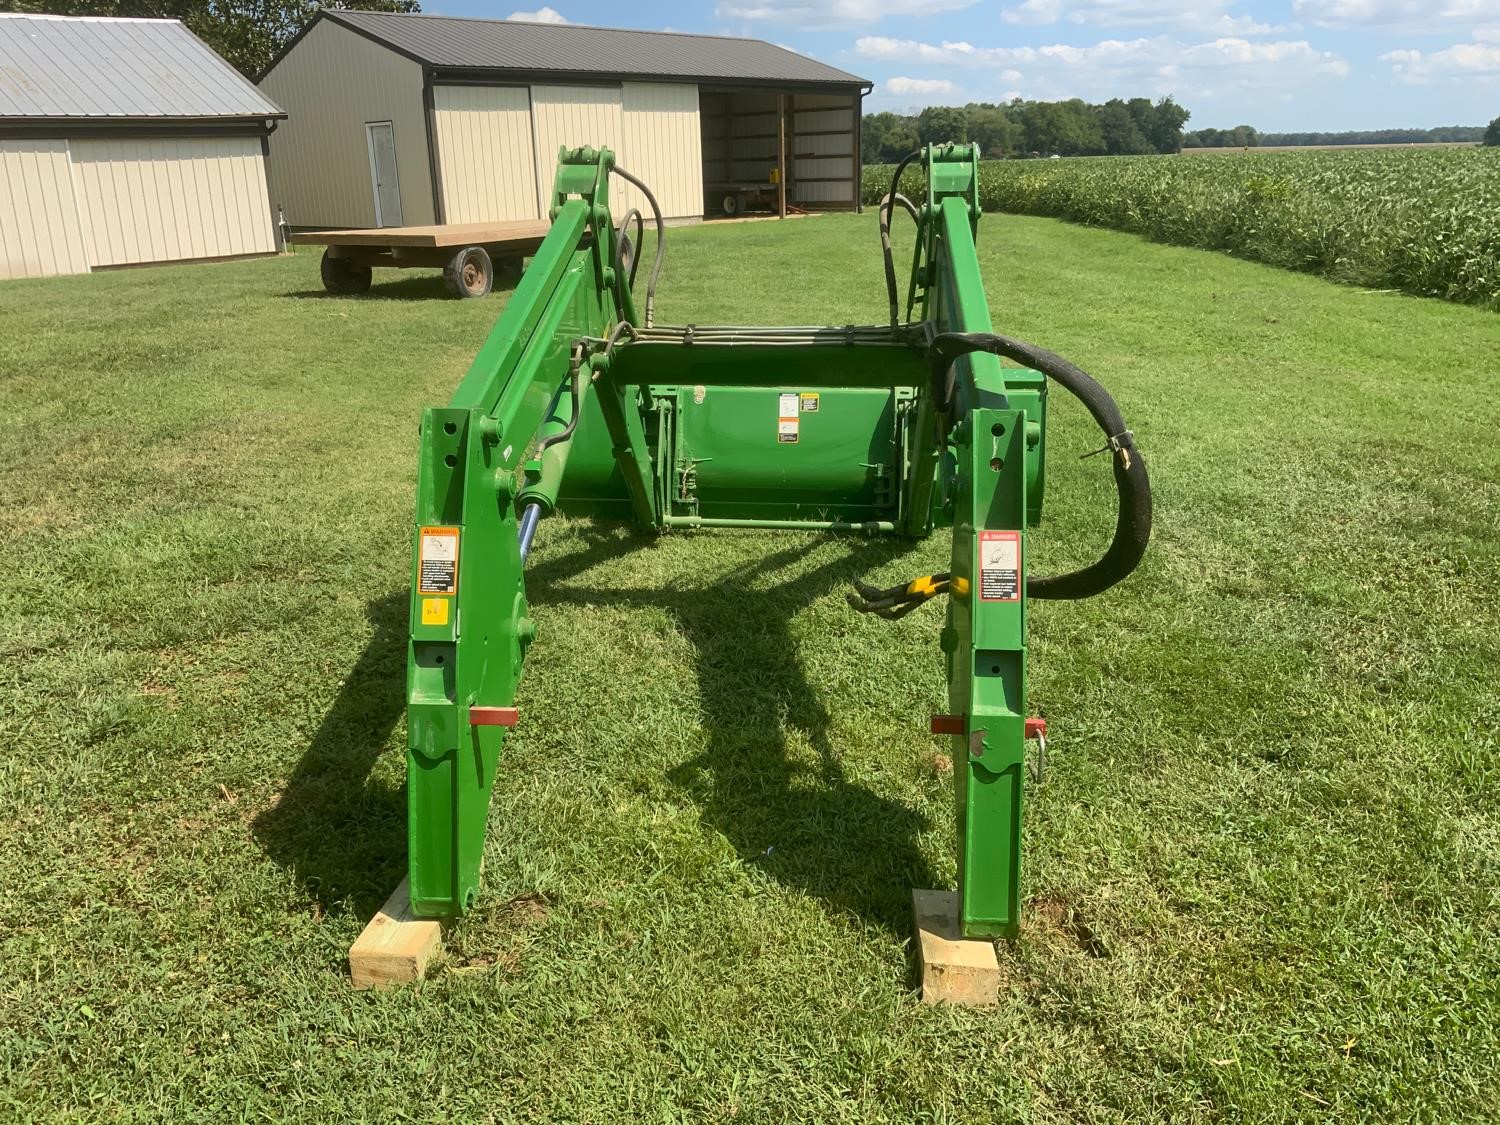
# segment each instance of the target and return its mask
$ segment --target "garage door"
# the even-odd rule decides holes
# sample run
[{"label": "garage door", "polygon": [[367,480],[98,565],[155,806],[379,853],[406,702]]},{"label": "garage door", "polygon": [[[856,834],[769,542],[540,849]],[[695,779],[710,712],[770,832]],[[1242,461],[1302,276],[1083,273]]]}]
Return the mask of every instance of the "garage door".
[{"label": "garage door", "polygon": [[526,87],[439,87],[434,88],[434,119],[445,221],[455,223],[533,220],[542,217],[535,178],[530,99]]},{"label": "garage door", "polygon": [[256,137],[205,137],[201,138],[143,138],[120,140],[73,140],[72,147],[76,191],[89,258],[94,267],[275,252],[275,247],[260,139]]},{"label": "garage door", "polygon": [[[602,146],[621,153],[624,145],[621,87],[533,85],[531,91],[536,140],[536,171],[540,202],[549,202],[557,165],[559,147]],[[611,183],[612,211],[617,220],[630,206],[616,189],[620,184],[617,179]]]}]

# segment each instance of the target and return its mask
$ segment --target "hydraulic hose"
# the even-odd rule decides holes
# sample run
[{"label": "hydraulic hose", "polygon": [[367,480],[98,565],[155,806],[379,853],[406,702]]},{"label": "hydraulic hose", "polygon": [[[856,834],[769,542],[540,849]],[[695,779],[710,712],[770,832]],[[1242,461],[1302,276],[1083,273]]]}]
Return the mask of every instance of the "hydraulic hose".
[{"label": "hydraulic hose", "polygon": [[1002,356],[1055,380],[1082,402],[1106,436],[1106,445],[1097,452],[1112,451],[1114,475],[1118,494],[1118,513],[1114,534],[1108,549],[1096,562],[1077,571],[1058,576],[1027,579],[1027,594],[1039,599],[1072,600],[1094,596],[1123,580],[1137,567],[1148,545],[1152,524],[1152,497],[1146,466],[1115,401],[1099,383],[1076,365],[1044,348],[997,334],[981,333],[941,333],[932,339],[930,352],[935,406],[943,414],[950,414],[955,386],[954,360],[976,351]]},{"label": "hydraulic hose", "polygon": [[[628,273],[627,287],[633,290],[639,259],[639,249],[643,242],[643,219],[640,210],[632,207],[622,219],[615,243],[615,255],[617,260],[627,267]],[[633,218],[635,222],[636,234],[634,248],[629,238],[629,225]]]},{"label": "hydraulic hose", "polygon": [[654,298],[663,263],[665,246],[665,225],[657,199],[648,187],[640,180],[618,165],[612,165],[611,171],[642,192],[650,205],[653,212],[657,238],[653,266],[648,282],[647,292],[644,310],[644,327],[650,328],[653,324]]},{"label": "hydraulic hose", "polygon": [[890,325],[894,332],[900,322],[899,300],[896,274],[890,238],[890,227],[894,203],[899,198],[915,221],[919,221],[915,208],[899,191],[900,180],[907,166],[922,156],[920,150],[908,155],[899,162],[893,175],[889,192],[881,204],[880,215],[880,231],[890,311]]}]

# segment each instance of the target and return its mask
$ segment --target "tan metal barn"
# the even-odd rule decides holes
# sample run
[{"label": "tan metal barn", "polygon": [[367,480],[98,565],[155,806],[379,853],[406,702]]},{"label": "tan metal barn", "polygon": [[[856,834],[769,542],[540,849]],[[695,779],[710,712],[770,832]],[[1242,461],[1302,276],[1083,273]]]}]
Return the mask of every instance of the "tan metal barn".
[{"label": "tan metal barn", "polygon": [[[650,185],[668,218],[683,220],[740,209],[749,200],[780,207],[853,210],[859,208],[859,123],[868,81],[760,40],[423,15],[323,10],[264,73],[259,86],[292,115],[270,140],[272,197],[295,228],[339,228],[544,219],[559,146],[589,144],[614,148],[621,164]],[[635,192],[612,185],[614,212],[646,205]]]},{"label": "tan metal barn", "polygon": [[279,236],[270,207],[265,168],[266,136],[286,114],[178,21],[0,14],[0,279],[75,274],[106,267],[275,253]]}]

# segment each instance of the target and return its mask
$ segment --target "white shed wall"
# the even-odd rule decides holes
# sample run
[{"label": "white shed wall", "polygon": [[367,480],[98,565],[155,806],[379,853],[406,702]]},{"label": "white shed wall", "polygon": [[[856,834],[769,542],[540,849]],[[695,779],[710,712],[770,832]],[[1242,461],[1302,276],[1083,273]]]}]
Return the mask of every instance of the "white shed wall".
[{"label": "white shed wall", "polygon": [[277,251],[259,137],[180,137],[72,140],[71,145],[75,192],[89,261],[94,267],[271,253]]},{"label": "white shed wall", "polygon": [[396,151],[403,220],[408,226],[435,222],[421,66],[329,20],[319,21],[260,82],[260,88],[290,114],[270,138],[271,203],[282,205],[292,226],[373,227],[376,218],[365,125],[371,122],[391,121]]},{"label": "white shed wall", "polygon": [[[621,152],[624,142],[623,102],[621,88],[617,86],[584,86],[532,85],[531,92],[534,135],[536,140],[535,165],[539,215],[546,215],[556,170],[558,150],[563,147],[602,146]],[[612,212],[617,219],[630,208],[612,191]]]},{"label": "white shed wall", "polygon": [[527,87],[435,86],[433,93],[436,143],[445,222],[468,223],[535,219],[539,217],[530,97]]},{"label": "white shed wall", "polygon": [[24,278],[88,272],[89,267],[73,191],[67,141],[62,139],[0,140],[0,278]]},{"label": "white shed wall", "polygon": [[[703,164],[698,89],[693,83],[627,83],[623,85],[624,142],[618,154],[619,163],[651,188],[666,219],[697,218],[703,214]],[[617,177],[611,185],[612,198],[620,196],[628,207],[637,207],[650,223],[650,208],[643,196]]]},{"label": "white shed wall", "polygon": [[[702,162],[697,86],[690,83],[625,83],[620,86],[439,86],[434,89],[435,131],[446,222],[455,223],[544,218],[549,205],[559,146],[606,145],[614,150],[620,163],[652,188],[667,219],[702,217]],[[650,212],[643,195],[616,177],[610,184],[612,209],[617,218],[633,207]]]}]

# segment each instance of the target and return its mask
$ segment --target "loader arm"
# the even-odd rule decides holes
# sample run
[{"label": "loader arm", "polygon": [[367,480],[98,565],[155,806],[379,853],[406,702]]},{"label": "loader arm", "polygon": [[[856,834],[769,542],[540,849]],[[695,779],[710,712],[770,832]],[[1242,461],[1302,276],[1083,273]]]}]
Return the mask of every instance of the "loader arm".
[{"label": "loader arm", "polygon": [[887,244],[890,325],[815,327],[658,327],[637,318],[624,232],[612,229],[608,179],[613,171],[655,199],[602,149],[562,150],[551,209],[553,227],[447,408],[426,410],[421,426],[408,676],[408,830],[411,903],[418,915],[450,919],[467,911],[477,895],[488,806],[527,650],[537,634],[526,603],[523,563],[539,521],[553,511],[631,521],[641,528],[757,528],[921,537],[951,525],[951,571],[885,592],[862,586],[853,607],[896,619],[938,594],[949,595],[940,644],[946,664],[950,714],[933,718],[933,730],[953,735],[959,850],[960,925],[965,936],[1014,935],[1019,917],[1020,832],[1027,737],[1025,621],[1027,596],[1087,596],[1124,577],[1139,559],[1150,523],[1123,502],[1128,488],[1145,489],[1144,468],[1117,413],[1086,399],[1110,438],[1123,505],[1115,542],[1100,565],[1061,579],[1027,579],[1026,533],[1041,518],[1048,376],[1075,392],[1103,389],[1058,356],[994,333],[974,242],[979,223],[977,147],[945,144],[922,150],[929,184],[918,221],[905,318],[896,316],[897,286]]},{"label": "loader arm", "polygon": [[[477,892],[489,799],[527,648],[536,634],[526,604],[515,497],[525,489],[534,440],[568,376],[577,339],[607,337],[617,323],[634,315],[633,301],[615,268],[613,232],[608,204],[609,154],[583,148],[561,153],[552,209],[553,226],[447,407],[426,409],[421,422],[408,663],[408,836],[411,903],[420,916],[450,917],[468,910]],[[626,408],[622,391],[597,396],[620,447],[628,448],[639,431],[639,411]]]}]

